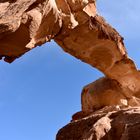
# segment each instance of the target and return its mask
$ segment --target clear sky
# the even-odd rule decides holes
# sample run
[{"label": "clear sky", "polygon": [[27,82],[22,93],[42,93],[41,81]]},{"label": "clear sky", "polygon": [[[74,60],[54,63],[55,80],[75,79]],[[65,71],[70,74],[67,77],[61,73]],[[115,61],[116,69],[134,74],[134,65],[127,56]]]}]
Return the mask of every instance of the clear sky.
[{"label": "clear sky", "polygon": [[[55,140],[55,136],[58,130],[69,122],[71,119],[72,114],[73,114],[81,109],[80,101],[81,91],[83,86],[97,79],[103,75],[100,72],[88,65],[63,52],[59,46],[53,42],[46,44],[31,51],[11,64],[0,61],[0,129],[0,140]],[[98,12],[105,17],[108,22],[118,30],[125,39],[125,43],[130,57],[134,59],[138,67],[140,67],[140,46],[139,48],[140,40],[140,0],[131,1],[133,0],[97,0]]]}]

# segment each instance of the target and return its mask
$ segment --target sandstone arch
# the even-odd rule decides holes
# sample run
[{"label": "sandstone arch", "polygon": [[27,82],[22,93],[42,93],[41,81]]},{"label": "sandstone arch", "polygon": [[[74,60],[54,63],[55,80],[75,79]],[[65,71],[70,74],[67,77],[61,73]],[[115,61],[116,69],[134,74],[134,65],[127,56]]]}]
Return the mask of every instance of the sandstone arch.
[{"label": "sandstone arch", "polygon": [[97,14],[96,9],[96,4],[95,0],[13,0],[15,1],[7,0],[0,1],[0,58],[10,63],[35,47],[40,45],[53,39],[68,53],[98,69],[104,73],[106,77],[116,80],[125,90],[126,96],[130,98],[133,96],[139,96],[140,86],[140,75],[134,63],[128,56],[122,38],[117,31],[108,24],[106,22],[103,18]]}]

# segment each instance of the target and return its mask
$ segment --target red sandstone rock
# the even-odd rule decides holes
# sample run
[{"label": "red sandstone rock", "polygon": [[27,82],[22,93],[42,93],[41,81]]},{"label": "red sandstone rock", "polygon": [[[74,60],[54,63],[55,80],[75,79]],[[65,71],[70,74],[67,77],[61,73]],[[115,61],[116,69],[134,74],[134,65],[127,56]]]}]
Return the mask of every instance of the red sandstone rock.
[{"label": "red sandstone rock", "polygon": [[78,120],[73,121],[61,129],[59,131],[57,135],[56,140],[139,140],[140,138],[140,132],[139,134],[140,126],[140,109],[139,107],[135,108],[120,109],[114,106],[114,108],[112,107],[107,107],[92,114],[91,114],[88,116]]},{"label": "red sandstone rock", "polygon": [[79,59],[87,63],[103,72],[108,78],[114,79],[118,81],[121,85],[129,89],[132,94],[137,94],[140,90],[140,75],[135,66],[134,62],[128,58],[123,41],[123,39],[116,30],[109,25],[105,21],[102,17],[97,14],[96,9],[95,0],[30,0],[2,0],[0,3],[1,12],[0,10],[0,58],[10,63],[31,49],[37,46],[49,41],[53,39],[67,52]]},{"label": "red sandstone rock", "polygon": [[[53,39],[62,47],[64,51],[74,56],[82,61],[91,65],[104,73],[105,77],[85,86],[82,93],[82,111],[74,115],[72,119],[76,120],[86,116],[89,117],[73,122],[60,131],[57,137],[58,140],[85,140],[102,139],[115,140],[122,139],[120,140],[129,139],[136,139],[140,136],[136,129],[139,129],[139,108],[137,109],[131,108],[130,111],[126,110],[108,113],[100,112],[98,115],[95,111],[106,106],[111,106],[118,105],[121,107],[138,106],[140,102],[140,74],[132,60],[128,56],[121,35],[105,21],[103,17],[99,16],[96,11],[95,0],[0,0],[0,59],[4,59],[5,61],[10,63],[25,53],[38,46]],[[88,116],[92,112],[94,112],[93,116]]]},{"label": "red sandstone rock", "polygon": [[84,87],[83,89],[81,98],[82,100],[81,105],[82,103],[82,111],[88,113],[88,112],[92,112],[102,108],[106,106],[110,106],[117,105],[126,107],[131,106],[139,106],[140,104],[140,100],[137,96],[136,98],[129,89],[121,85],[117,80],[108,78],[107,77],[103,77],[92,83]]}]

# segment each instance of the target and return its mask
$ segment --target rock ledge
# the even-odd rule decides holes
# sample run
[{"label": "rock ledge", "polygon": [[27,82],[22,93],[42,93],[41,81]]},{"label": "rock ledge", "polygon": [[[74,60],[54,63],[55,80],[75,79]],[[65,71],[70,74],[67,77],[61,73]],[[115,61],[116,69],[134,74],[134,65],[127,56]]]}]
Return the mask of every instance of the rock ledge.
[{"label": "rock ledge", "polygon": [[139,140],[140,138],[140,107],[132,107],[121,109],[120,110],[119,106],[112,106],[110,107],[106,107],[91,114],[86,117],[82,118],[78,120],[74,120],[70,123],[61,129],[59,131],[56,137],[56,140]]}]

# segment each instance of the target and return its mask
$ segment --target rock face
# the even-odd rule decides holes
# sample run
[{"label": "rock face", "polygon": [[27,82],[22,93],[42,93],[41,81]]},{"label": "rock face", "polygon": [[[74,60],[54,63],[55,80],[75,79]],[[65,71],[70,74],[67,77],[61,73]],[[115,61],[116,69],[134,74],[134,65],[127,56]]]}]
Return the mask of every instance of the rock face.
[{"label": "rock face", "polygon": [[73,121],[69,124],[63,128],[59,130],[59,131],[56,137],[56,140],[139,140],[140,136],[140,132],[139,134],[140,128],[140,109],[139,107],[135,108],[120,109],[120,108],[114,106],[114,108],[112,107],[104,108],[88,116],[78,120]]},{"label": "rock face", "polygon": [[[73,118],[82,118],[98,110],[107,106],[117,106],[125,108],[135,106],[139,106],[140,102],[140,73],[137,69],[133,61],[128,56],[123,41],[123,39],[116,30],[106,23],[103,17],[99,16],[96,10],[96,0],[0,0],[0,59],[10,63],[25,53],[38,46],[40,46],[44,43],[49,41],[52,39],[58,43],[58,45],[62,47],[64,51],[74,56],[82,61],[91,65],[104,73],[105,77],[102,78],[84,87],[82,93],[82,111],[74,115]],[[67,134],[58,133],[58,140],[63,139],[67,140],[72,139],[90,139],[102,139],[103,137],[107,139],[113,139],[112,136],[114,134],[115,139],[120,138],[124,140],[126,135],[129,137],[129,132],[131,129],[134,133],[135,127],[139,127],[135,121],[136,124],[133,128],[129,123],[129,119],[135,111],[132,109],[132,114],[125,110],[114,113],[112,112],[105,115],[102,114],[96,115],[96,113],[91,117],[72,123],[65,128],[63,132],[70,131],[72,135],[61,137]],[[78,137],[72,129],[73,127],[74,131],[79,123],[82,127],[78,131]],[[120,121],[120,130],[116,122],[116,120]],[[115,114],[116,118],[110,118]],[[125,121],[121,123],[121,117]],[[101,123],[105,120],[106,124]],[[85,125],[89,123],[89,127]],[[114,131],[118,132],[115,135]]]},{"label": "rock face", "polygon": [[125,95],[130,98],[130,96],[139,96],[140,88],[140,74],[137,70],[134,63],[127,55],[123,41],[123,39],[116,30],[109,25],[103,18],[97,14],[96,9],[96,5],[95,0],[13,0],[2,0],[0,3],[0,58],[10,63],[28,51],[35,47],[40,45],[53,39],[67,52],[79,59],[87,63],[103,72],[105,76],[111,79],[115,80],[126,90]]},{"label": "rock face", "polygon": [[82,95],[81,100],[82,98],[82,111],[86,112],[90,112],[95,111],[102,108],[102,107],[109,106],[118,105],[126,107],[129,106],[138,106],[140,105],[140,101],[139,97],[134,96],[130,90],[126,87],[121,85],[117,80],[108,78],[107,77],[103,77],[96,81],[92,83],[91,83],[83,88]]}]

